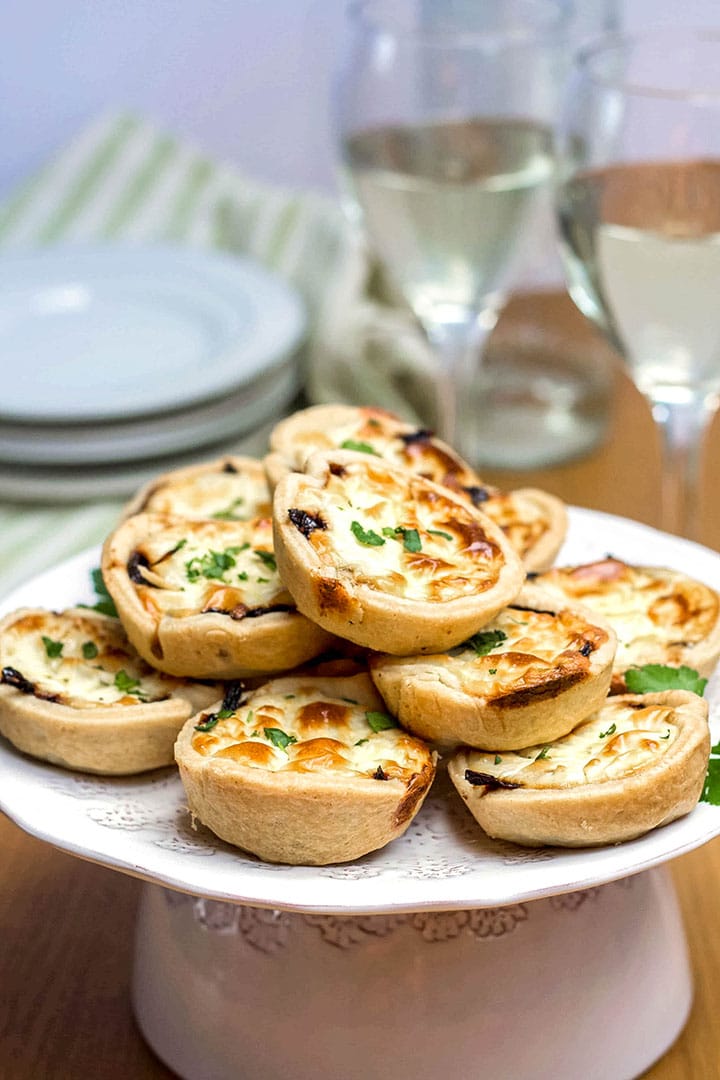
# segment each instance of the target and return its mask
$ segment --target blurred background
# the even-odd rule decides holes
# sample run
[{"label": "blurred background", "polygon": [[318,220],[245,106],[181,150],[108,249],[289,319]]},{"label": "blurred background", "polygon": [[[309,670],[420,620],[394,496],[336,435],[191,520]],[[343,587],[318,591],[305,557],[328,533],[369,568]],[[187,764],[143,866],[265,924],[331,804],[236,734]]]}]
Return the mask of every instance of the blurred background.
[{"label": "blurred background", "polygon": [[[0,194],[33,171],[88,121],[107,109],[131,108],[193,142],[203,151],[226,158],[256,179],[296,187],[336,191],[328,105],[333,70],[343,47],[345,2],[338,0],[105,0],[28,0],[0,5]],[[615,0],[623,26],[629,28],[678,22],[678,4],[667,0]],[[717,0],[687,0],[682,5],[682,22],[687,25],[717,21]],[[606,0],[577,0],[578,16],[591,23]]]}]

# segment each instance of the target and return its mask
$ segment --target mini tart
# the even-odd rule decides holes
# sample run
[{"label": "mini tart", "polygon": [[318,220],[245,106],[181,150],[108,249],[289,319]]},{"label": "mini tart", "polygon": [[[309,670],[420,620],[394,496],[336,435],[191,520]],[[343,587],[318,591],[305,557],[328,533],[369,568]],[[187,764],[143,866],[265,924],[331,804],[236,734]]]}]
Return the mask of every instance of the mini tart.
[{"label": "mini tart", "polygon": [[299,614],[292,599],[280,580],[273,552],[272,525],[267,517],[248,522],[192,521],[166,515],[139,514],[125,520],[105,542],[102,560],[102,574],[130,640],[147,662],[166,673],[203,678],[234,678],[254,672],[273,672],[291,668],[322,652],[332,641],[328,634]]},{"label": "mini tart", "polygon": [[168,514],[185,518],[236,521],[271,516],[271,497],[263,464],[255,459],[236,456],[225,456],[213,461],[169,472],[159,476],[144,486],[126,506],[123,517],[145,512]]},{"label": "mini tart", "polygon": [[686,814],[696,805],[703,787],[710,746],[707,702],[686,690],[652,694],[615,696],[565,737],[550,743],[503,754],[466,749],[457,753],[447,765],[451,779],[476,820],[489,835],[529,846],[553,845],[575,847],[593,846],[630,840]]},{"label": "mini tart", "polygon": [[80,608],[58,613],[35,609],[20,609],[0,621],[0,733],[22,752],[67,768],[108,775],[136,773],[172,764],[174,741],[185,720],[217,697],[217,687],[173,678],[153,670],[137,655],[117,619]]},{"label": "mini tart", "polygon": [[280,571],[301,612],[327,630],[361,645],[396,655],[438,651],[458,644],[477,630],[518,594],[525,576],[521,563],[501,531],[487,518],[444,488],[365,453],[337,451],[311,457],[305,474],[288,474],[276,488],[274,499],[275,549]]},{"label": "mini tart", "polygon": [[518,597],[472,638],[451,651],[429,656],[406,657],[374,656],[370,662],[372,678],[390,710],[405,728],[445,749],[463,744],[484,749],[519,749],[535,742],[548,742],[568,733],[576,724],[602,704],[608,692],[616,643],[613,629],[586,609],[564,604],[531,586],[525,586]]},{"label": "mini tart", "polygon": [[720,656],[720,597],[713,589],[681,572],[672,569],[629,565],[617,559],[609,557],[593,563],[551,570],[536,577],[535,583],[597,612],[611,624],[617,633],[618,641],[611,692],[620,693],[626,690],[625,673],[629,668],[654,663],[676,666],[688,665],[704,677],[712,674]]},{"label": "mini tart", "polygon": [[417,429],[394,414],[380,408],[339,405],[319,405],[297,412],[276,425],[270,436],[271,453],[265,459],[266,472],[273,487],[290,471],[303,472],[310,456],[315,452],[347,449],[377,455],[392,464],[451,488],[457,495],[485,513],[499,525],[528,570],[541,570],[551,565],[564,540],[567,530],[567,513],[561,500],[541,490],[529,488],[505,492],[483,483],[476,472],[449,446],[425,429]]},{"label": "mini tart", "polygon": [[210,714],[205,712],[187,722],[176,742],[176,757],[191,813],[221,838],[270,862],[319,865],[353,860],[392,841],[406,830],[427,794],[435,773],[435,758],[424,744],[401,730],[387,714],[366,673],[346,678],[307,674],[270,681],[243,699],[234,687]]}]

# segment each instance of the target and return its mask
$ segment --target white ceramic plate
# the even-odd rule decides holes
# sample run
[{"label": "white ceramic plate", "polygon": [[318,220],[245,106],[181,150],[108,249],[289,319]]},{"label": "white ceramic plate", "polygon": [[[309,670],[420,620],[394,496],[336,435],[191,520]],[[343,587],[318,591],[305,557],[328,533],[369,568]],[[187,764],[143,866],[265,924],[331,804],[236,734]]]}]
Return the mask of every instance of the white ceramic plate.
[{"label": "white ceramic plate", "polygon": [[283,360],[298,346],[306,323],[299,295],[280,279],[251,260],[209,251],[169,247],[117,248],[46,248],[27,254],[1,256],[0,267],[0,415],[13,420],[78,421],[146,415],[208,399],[240,387]]},{"label": "white ceramic plate", "polygon": [[116,465],[194,449],[251,432],[270,418],[277,417],[300,392],[300,372],[294,359],[290,359],[250,386],[188,409],[122,422],[75,425],[35,425],[0,422],[0,496],[14,497],[9,490],[18,471],[2,465],[18,465],[32,468],[34,475],[52,481],[52,470],[72,465],[79,466]]},{"label": "white ceramic plate", "polygon": [[277,422],[287,411],[283,407],[259,427],[239,439],[227,440],[183,453],[139,462],[130,462],[120,466],[82,467],[49,469],[15,466],[0,466],[0,497],[18,502],[72,503],[84,500],[99,500],[125,498],[133,494],[142,485],[162,473],[230,453],[258,457],[266,453],[270,432]]},{"label": "white ceramic plate", "polygon": [[[632,842],[600,849],[571,850],[551,849],[530,850],[486,838],[447,783],[438,783],[407,833],[387,847],[352,864],[319,868],[266,865],[218,840],[203,828],[191,830],[180,781],[172,768],[134,779],[110,780],[69,772],[24,757],[0,738],[0,807],[26,831],[67,851],[157,883],[202,896],[274,908],[346,914],[495,907],[595,886],[645,870],[701,845],[720,833],[720,808],[701,803],[691,814]],[[695,576],[720,590],[720,555],[624,519],[573,508],[569,537],[558,562],[582,562],[612,553],[628,561],[689,569]],[[98,551],[90,551],[38,577],[3,601],[4,612],[24,604],[58,607],[91,599],[88,570],[98,563]],[[715,679],[709,688],[714,742],[720,733],[720,683]]]}]

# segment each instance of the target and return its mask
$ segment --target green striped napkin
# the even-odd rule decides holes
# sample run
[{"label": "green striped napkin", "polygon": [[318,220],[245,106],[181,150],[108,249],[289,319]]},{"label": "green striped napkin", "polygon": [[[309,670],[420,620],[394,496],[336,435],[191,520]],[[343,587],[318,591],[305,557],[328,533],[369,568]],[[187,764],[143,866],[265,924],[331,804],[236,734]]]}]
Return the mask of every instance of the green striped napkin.
[{"label": "green striped napkin", "polygon": [[[219,248],[252,256],[293,284],[301,293],[308,309],[310,330],[304,359],[307,396],[312,402],[343,401],[381,404],[413,419],[434,420],[427,412],[433,400],[430,355],[410,316],[382,294],[360,239],[346,224],[336,203],[315,194],[287,191],[262,185],[132,115],[112,115],[95,121],[0,206],[0,246],[9,251],[51,244],[174,243]],[[0,504],[0,596],[29,575],[104,537],[116,519],[119,504],[109,501],[60,507]]]}]

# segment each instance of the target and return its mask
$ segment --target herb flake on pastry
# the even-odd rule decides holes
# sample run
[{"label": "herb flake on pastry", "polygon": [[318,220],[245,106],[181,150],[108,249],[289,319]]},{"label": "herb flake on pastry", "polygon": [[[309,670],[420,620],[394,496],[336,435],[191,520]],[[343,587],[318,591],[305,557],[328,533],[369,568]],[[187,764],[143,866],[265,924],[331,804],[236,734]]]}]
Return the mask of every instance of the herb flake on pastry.
[{"label": "herb flake on pastry", "polygon": [[616,641],[613,629],[588,609],[566,604],[527,584],[513,603],[496,615],[483,629],[452,650],[427,656],[395,657],[376,654],[370,661],[372,678],[391,711],[408,730],[445,748],[463,744],[486,749],[519,749],[538,740],[550,741],[569,732],[577,722],[602,704],[609,689]]},{"label": "herb flake on pastry", "polygon": [[364,646],[398,655],[452,648],[478,629],[517,595],[524,579],[523,565],[495,523],[442,487],[364,453],[337,451],[312,457],[306,473],[289,473],[276,488],[274,499],[275,550],[281,575],[301,611],[327,630]]},{"label": "herb flake on pastry", "polygon": [[252,672],[273,672],[293,667],[321,653],[332,639],[300,614],[280,578],[273,548],[272,523],[267,517],[250,521],[192,520],[157,514],[139,514],[126,519],[104,543],[102,575],[131,641],[147,662],[168,673],[199,678],[233,678]]},{"label": "herb flake on pastry", "polygon": [[176,743],[176,757],[192,814],[221,838],[268,861],[316,865],[351,860],[387,844],[405,831],[426,796],[435,773],[434,756],[423,743],[400,729],[385,709],[367,674],[344,677],[319,676],[309,673],[270,681],[246,696],[238,685],[230,686],[224,700],[186,723]]},{"label": "herb flake on pastry", "polygon": [[655,694],[614,696],[562,739],[510,752],[459,751],[448,764],[450,777],[476,820],[489,835],[526,845],[593,846],[630,840],[686,814],[696,805],[702,791],[710,748],[707,702],[688,691],[668,691]]},{"label": "herb flake on pastry", "polygon": [[117,619],[85,609],[76,608],[61,612],[22,608],[0,621],[0,732],[21,751],[65,767],[102,774],[129,774],[172,764],[174,740],[185,719],[217,697],[217,687],[175,678],[154,671],[134,650]]}]

